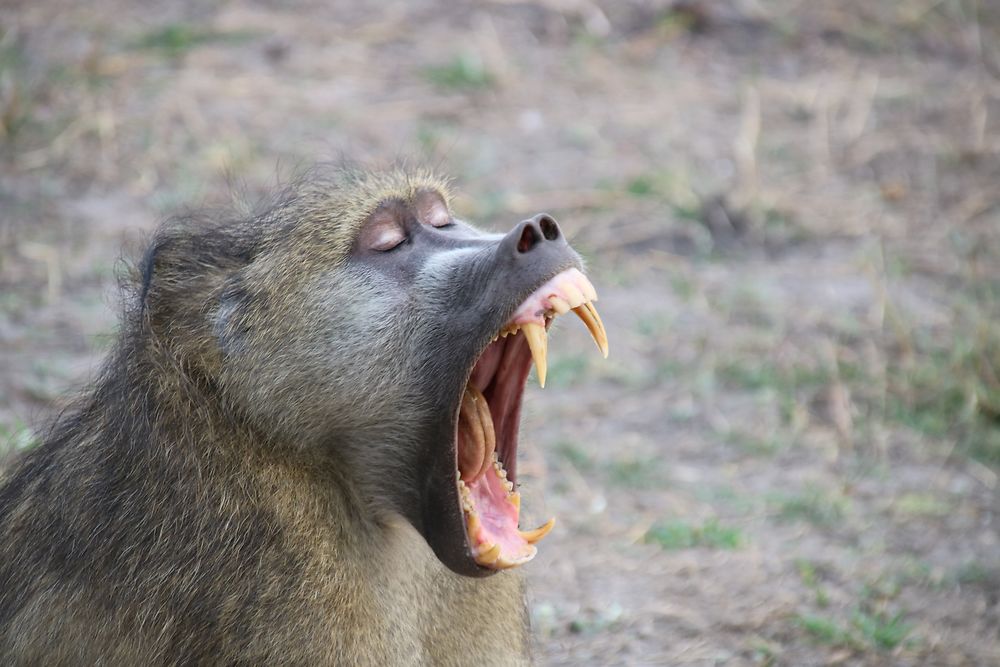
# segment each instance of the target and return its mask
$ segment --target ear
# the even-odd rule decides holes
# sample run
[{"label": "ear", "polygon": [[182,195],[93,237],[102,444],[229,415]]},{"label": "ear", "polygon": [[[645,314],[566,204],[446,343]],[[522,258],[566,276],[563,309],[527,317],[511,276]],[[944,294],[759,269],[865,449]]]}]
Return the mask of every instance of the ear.
[{"label": "ear", "polygon": [[156,233],[135,270],[141,308],[144,312],[155,313],[163,309],[170,311],[184,309],[184,305],[197,302],[199,295],[207,300],[215,289],[219,289],[226,278],[253,260],[256,243],[250,236],[234,234],[210,218],[192,216],[171,221]]},{"label": "ear", "polygon": [[157,267],[159,255],[169,243],[169,239],[162,235],[155,238],[146,251],[135,270],[140,284],[139,297],[139,307],[144,313],[148,308],[148,303],[150,296],[150,290]]},{"label": "ear", "polygon": [[421,190],[414,198],[414,208],[418,219],[421,223],[436,227],[442,227],[452,223],[453,219],[443,196],[437,190]]},{"label": "ear", "polygon": [[246,317],[249,295],[236,279],[231,279],[219,295],[217,308],[212,320],[212,329],[223,356],[227,356],[243,352],[247,346],[247,337],[251,329]]}]

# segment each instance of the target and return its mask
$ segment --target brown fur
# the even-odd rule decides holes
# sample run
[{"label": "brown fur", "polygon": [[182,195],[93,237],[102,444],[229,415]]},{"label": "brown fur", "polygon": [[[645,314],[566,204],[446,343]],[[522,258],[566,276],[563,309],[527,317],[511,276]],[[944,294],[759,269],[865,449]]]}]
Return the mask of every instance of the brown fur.
[{"label": "brown fur", "polygon": [[[366,348],[364,360],[311,374],[321,354],[307,332],[317,312],[313,298],[326,299],[344,309],[330,325],[344,355],[360,355],[364,336],[383,335],[380,345],[397,357],[408,349],[391,328],[408,325],[404,312],[391,324],[360,324],[349,296],[356,285],[337,273],[364,218],[388,197],[408,201],[421,189],[445,190],[443,182],[426,174],[373,175],[347,169],[294,189],[252,220],[216,221],[194,217],[164,226],[136,273],[120,342],[91,391],[56,424],[46,441],[9,469],[0,488],[0,663],[17,665],[288,664],[315,665],[514,665],[529,662],[523,583],[517,571],[479,579],[458,576],[444,567],[412,524],[380,504],[379,485],[412,484],[406,460],[392,450],[407,434],[386,425],[375,399],[396,407],[393,418],[404,425],[418,410],[412,394],[385,376],[386,357]],[[348,402],[339,392],[360,378],[369,384]],[[330,271],[330,295],[315,295]],[[319,446],[334,437],[338,447]]]}]

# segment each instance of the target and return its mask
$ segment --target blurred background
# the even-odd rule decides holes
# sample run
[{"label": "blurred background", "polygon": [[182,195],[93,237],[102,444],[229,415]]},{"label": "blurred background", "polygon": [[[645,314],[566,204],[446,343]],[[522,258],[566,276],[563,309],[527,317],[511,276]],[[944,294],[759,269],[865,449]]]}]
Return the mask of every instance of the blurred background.
[{"label": "blurred background", "polygon": [[527,571],[538,661],[548,665],[997,665],[1000,658],[1000,4],[990,0],[687,0],[496,0],[492,2],[258,2],[4,0],[0,5],[0,449],[28,449],[72,389],[86,383],[116,334],[118,258],[134,257],[156,222],[182,207],[252,200],[309,163],[343,154],[382,164],[403,156],[456,176],[459,214],[500,230],[543,209],[556,216],[587,259],[611,342],[611,358],[602,361],[580,323],[565,321],[552,339],[548,387],[529,383],[520,470],[531,526],[555,515],[560,521]]}]

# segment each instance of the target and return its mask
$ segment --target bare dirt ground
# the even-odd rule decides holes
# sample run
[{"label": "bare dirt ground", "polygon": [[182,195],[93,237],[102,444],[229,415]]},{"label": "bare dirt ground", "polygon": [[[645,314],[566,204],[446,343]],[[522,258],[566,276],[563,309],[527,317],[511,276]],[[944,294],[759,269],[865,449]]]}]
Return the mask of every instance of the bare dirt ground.
[{"label": "bare dirt ground", "polygon": [[528,519],[561,521],[528,571],[537,660],[548,665],[1000,665],[1000,142],[1000,7],[988,0],[802,1],[505,0],[485,3],[383,2],[224,3],[8,0],[0,5],[0,442],[8,450],[29,447],[72,387],[85,383],[115,333],[118,257],[133,255],[154,223],[180,206],[225,203],[234,188],[250,199],[306,163],[343,154],[384,162],[403,155],[437,165],[458,179],[461,214],[500,229],[542,209],[555,214],[587,257],[613,348],[609,362],[601,361],[578,324],[563,324],[552,343],[549,386],[528,388],[521,468]]}]

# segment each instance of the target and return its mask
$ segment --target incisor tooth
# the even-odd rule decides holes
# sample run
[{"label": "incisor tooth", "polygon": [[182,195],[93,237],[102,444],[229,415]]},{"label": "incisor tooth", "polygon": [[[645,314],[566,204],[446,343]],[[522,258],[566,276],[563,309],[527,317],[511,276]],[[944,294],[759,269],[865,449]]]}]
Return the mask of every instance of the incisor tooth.
[{"label": "incisor tooth", "polygon": [[507,500],[519,510],[520,510],[521,498],[520,493],[515,491],[508,495]]},{"label": "incisor tooth", "polygon": [[498,569],[506,569],[523,564],[533,559],[537,552],[537,550],[533,545],[522,557],[515,560],[508,560],[501,556],[497,560],[492,566]]},{"label": "incisor tooth", "polygon": [[534,323],[529,322],[523,324],[521,328],[528,342],[538,377],[540,386],[544,388],[547,368],[547,335],[544,326]]},{"label": "incisor tooth", "polygon": [[535,544],[551,530],[555,522],[555,518],[553,517],[543,525],[535,529],[528,531],[518,531],[522,537],[530,544]]},{"label": "incisor tooth", "polygon": [[563,294],[565,295],[569,305],[574,308],[583,304],[586,300],[583,294],[578,287],[568,281],[562,285]]},{"label": "incisor tooth", "polygon": [[583,321],[595,342],[599,348],[604,358],[608,357],[608,344],[607,335],[603,324],[594,306],[590,303],[586,303],[573,309],[574,313]]},{"label": "incisor tooth", "polygon": [[565,314],[570,308],[569,304],[563,299],[554,295],[549,297],[549,302],[553,309],[559,314]]},{"label": "incisor tooth", "polygon": [[499,544],[494,543],[487,549],[479,548],[481,549],[475,560],[479,563],[485,565],[493,564],[499,557],[501,549]]}]

